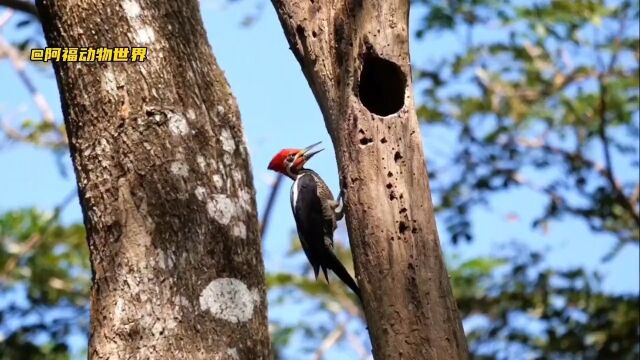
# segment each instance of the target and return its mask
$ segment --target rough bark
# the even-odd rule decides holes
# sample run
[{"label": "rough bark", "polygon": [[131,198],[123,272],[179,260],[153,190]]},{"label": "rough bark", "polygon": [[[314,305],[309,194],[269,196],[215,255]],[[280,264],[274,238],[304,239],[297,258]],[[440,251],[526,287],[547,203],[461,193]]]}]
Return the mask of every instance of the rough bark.
[{"label": "rough bark", "polygon": [[374,355],[377,359],[463,359],[469,357],[466,341],[440,248],[412,91],[408,39],[408,22],[409,4],[407,0],[338,0],[329,2],[309,0],[273,0],[287,39],[318,101],[335,148],[342,185],[346,191],[346,212],[347,224],[358,280],[363,292],[365,312],[373,345]]},{"label": "rough bark", "polygon": [[123,63],[56,63],[55,68],[87,232],[94,278],[91,299],[91,334],[89,356],[93,359],[266,359],[269,352],[264,279],[254,192],[247,151],[237,106],[222,72],[213,58],[203,27],[197,1],[105,0],[40,0],[38,4],[48,45],[52,47],[113,46],[148,46],[148,58],[145,62]]}]

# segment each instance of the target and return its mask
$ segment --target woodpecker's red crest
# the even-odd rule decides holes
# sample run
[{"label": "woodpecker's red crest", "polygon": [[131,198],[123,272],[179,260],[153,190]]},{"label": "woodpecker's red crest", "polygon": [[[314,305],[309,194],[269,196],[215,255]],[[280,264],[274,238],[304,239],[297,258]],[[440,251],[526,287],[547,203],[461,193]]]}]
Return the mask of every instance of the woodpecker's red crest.
[{"label": "woodpecker's red crest", "polygon": [[300,170],[309,159],[324,149],[310,151],[322,142],[318,142],[303,149],[283,149],[274,156],[268,166],[268,169],[290,176]]}]

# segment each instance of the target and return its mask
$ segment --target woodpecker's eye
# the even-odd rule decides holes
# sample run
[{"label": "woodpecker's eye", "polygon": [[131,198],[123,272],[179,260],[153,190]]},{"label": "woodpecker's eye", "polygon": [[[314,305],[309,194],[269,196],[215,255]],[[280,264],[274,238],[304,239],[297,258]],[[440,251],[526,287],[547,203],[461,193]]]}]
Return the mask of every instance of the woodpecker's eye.
[{"label": "woodpecker's eye", "polygon": [[293,162],[294,158],[294,155],[292,154],[288,156],[287,157],[285,161],[289,163],[292,162]]}]

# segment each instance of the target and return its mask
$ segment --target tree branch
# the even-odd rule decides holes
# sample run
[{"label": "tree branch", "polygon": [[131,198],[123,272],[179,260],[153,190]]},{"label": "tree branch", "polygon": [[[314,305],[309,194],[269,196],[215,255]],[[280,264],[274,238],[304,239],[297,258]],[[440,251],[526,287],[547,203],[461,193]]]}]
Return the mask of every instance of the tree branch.
[{"label": "tree branch", "polygon": [[600,97],[598,111],[600,120],[598,130],[598,135],[602,143],[605,162],[605,175],[617,200],[618,204],[629,213],[629,214],[640,228],[640,215],[636,210],[634,205],[626,195],[625,195],[621,185],[615,179],[610,149],[610,143],[606,132],[607,128],[607,121],[606,117],[607,113],[606,91],[606,85],[604,82],[603,76],[599,76]]},{"label": "tree branch", "polygon": [[316,360],[320,360],[327,351],[331,348],[344,336],[345,332],[345,325],[341,322],[335,329],[326,336],[319,347],[312,356],[312,359]]},{"label": "tree branch", "polygon": [[0,30],[6,25],[13,16],[15,14],[14,10],[10,9],[6,11],[0,17]]},{"label": "tree branch", "polygon": [[608,140],[605,133],[604,140],[602,137],[603,132],[602,125],[600,125],[600,136],[603,141],[603,145],[605,154],[605,164],[600,164],[590,159],[586,158],[581,154],[577,152],[572,152],[549,144],[541,140],[533,140],[521,138],[516,140],[519,145],[527,148],[536,149],[540,149],[550,153],[559,155],[570,161],[576,161],[595,170],[599,174],[609,183],[619,205],[626,210],[640,227],[640,217],[633,207],[633,196],[629,197],[625,195],[621,185],[615,178],[612,169]]},{"label": "tree branch", "polygon": [[[21,55],[19,50],[5,39],[4,37],[0,36],[0,53],[6,53],[11,62],[19,78],[31,96],[34,103],[42,116],[42,121],[51,126],[50,128],[58,137],[51,142],[41,141],[36,142],[29,138],[34,134],[24,135],[19,131],[4,123],[0,123],[2,130],[8,138],[16,141],[27,142],[33,142],[49,148],[62,148],[68,146],[68,141],[65,133],[56,126],[53,112],[48,102],[44,96],[38,89],[26,71],[27,63]],[[0,21],[1,26],[5,23],[4,19],[8,19],[13,14],[13,10],[9,10],[9,14]],[[33,130],[35,132],[40,130]]]},{"label": "tree branch", "polygon": [[31,95],[34,102],[41,114],[44,122],[54,124],[54,115],[48,103],[42,93],[38,91],[35,85],[26,72],[27,63],[20,55],[19,50],[9,43],[4,37],[0,36],[0,51],[6,53],[11,61],[20,79]]},{"label": "tree branch", "polygon": [[620,14],[620,26],[613,40],[613,47],[610,61],[598,76],[599,92],[599,102],[597,111],[599,119],[598,134],[602,144],[605,161],[605,175],[619,204],[635,221],[640,228],[640,215],[636,209],[630,198],[626,196],[621,186],[616,179],[614,173],[610,148],[610,142],[607,133],[607,110],[608,112],[607,96],[606,77],[613,71],[619,55],[619,49],[622,37],[626,28],[626,10]]},{"label": "tree branch", "polygon": [[276,179],[274,183],[271,188],[271,190],[260,224],[260,235],[262,239],[265,233],[271,216],[271,212],[273,207],[275,203],[276,196],[281,185],[283,179],[283,175],[278,174]]}]

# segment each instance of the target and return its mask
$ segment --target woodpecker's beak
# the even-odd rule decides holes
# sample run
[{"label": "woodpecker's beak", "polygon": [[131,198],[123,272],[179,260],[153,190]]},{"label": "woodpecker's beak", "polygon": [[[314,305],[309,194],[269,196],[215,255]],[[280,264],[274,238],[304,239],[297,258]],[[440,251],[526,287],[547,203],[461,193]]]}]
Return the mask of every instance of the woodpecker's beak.
[{"label": "woodpecker's beak", "polygon": [[312,151],[313,148],[320,144],[321,144],[321,142],[317,142],[303,149],[298,153],[298,157],[302,157],[304,159],[304,163],[311,159],[314,155],[324,150],[324,148],[318,149],[319,150]]}]

